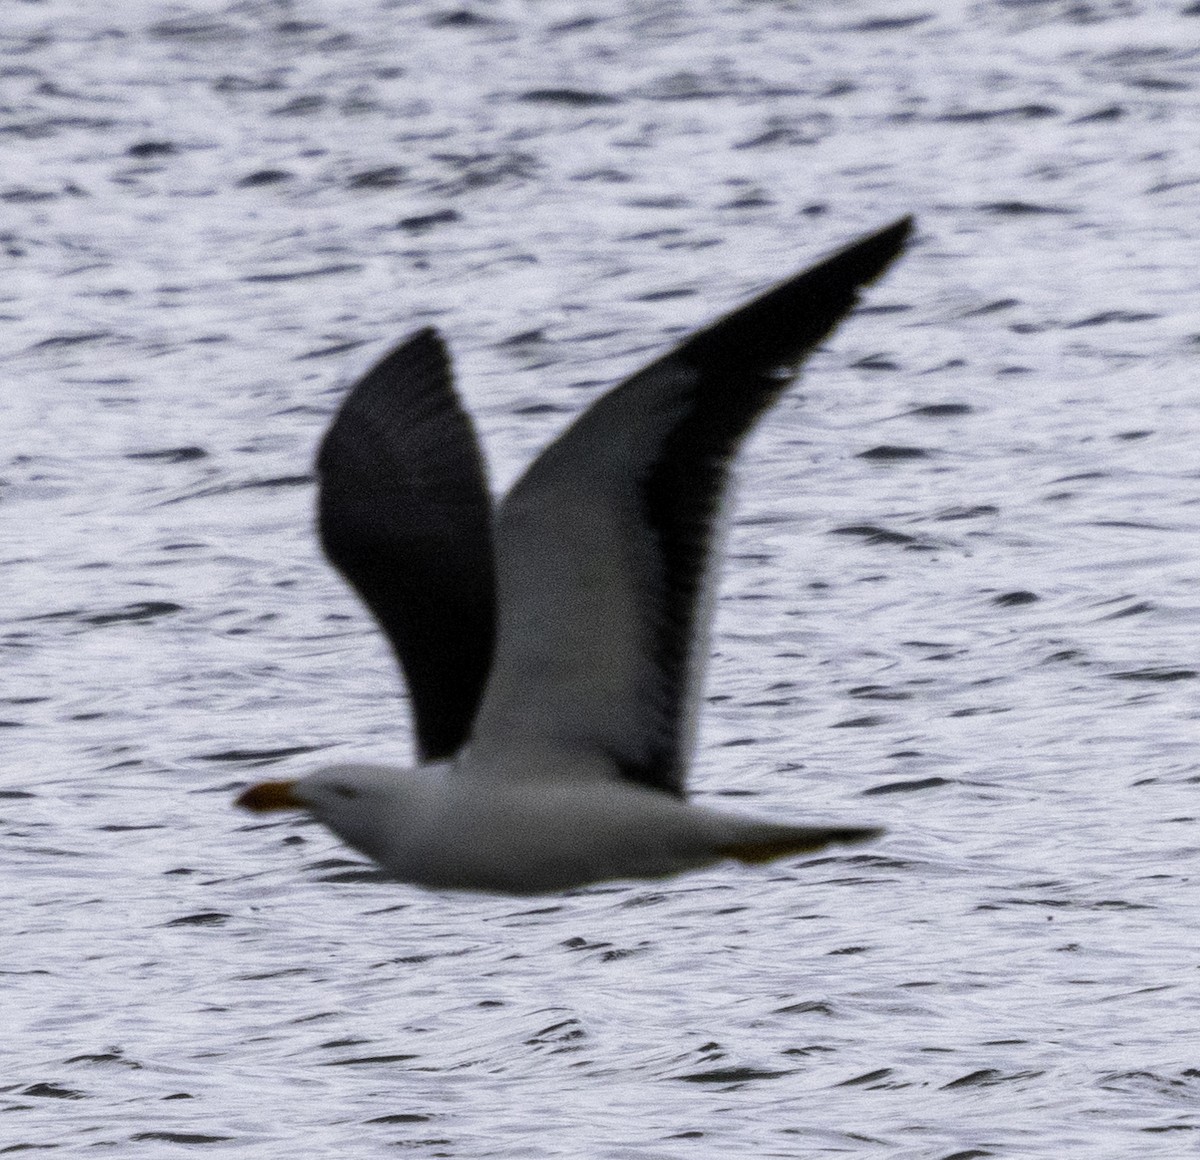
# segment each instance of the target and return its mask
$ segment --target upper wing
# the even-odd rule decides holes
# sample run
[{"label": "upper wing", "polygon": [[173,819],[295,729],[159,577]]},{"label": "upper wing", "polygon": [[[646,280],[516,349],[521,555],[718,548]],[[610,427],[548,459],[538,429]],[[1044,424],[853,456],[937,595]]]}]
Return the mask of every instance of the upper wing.
[{"label": "upper wing", "polygon": [[711,543],[730,461],[757,417],[778,398],[800,362],[854,306],[859,288],[876,278],[900,254],[913,225],[907,217],[777,287],[694,336],[602,397],[535,461],[501,505],[496,529],[499,620],[495,662],[473,735],[472,748],[490,753],[487,765],[517,772],[531,764],[548,769],[568,754],[574,769],[593,754],[597,768],[667,792],[681,795],[692,741],[695,698],[706,652]]},{"label": "upper wing", "polygon": [[320,480],[318,528],[326,555],[362,597],[386,633],[405,674],[413,706],[418,748],[423,761],[450,756],[461,746],[469,731],[491,665],[495,628],[495,590],[490,501],[483,462],[472,425],[454,393],[448,353],[436,331],[425,328],[384,358],[350,391],[322,443],[317,463]]}]

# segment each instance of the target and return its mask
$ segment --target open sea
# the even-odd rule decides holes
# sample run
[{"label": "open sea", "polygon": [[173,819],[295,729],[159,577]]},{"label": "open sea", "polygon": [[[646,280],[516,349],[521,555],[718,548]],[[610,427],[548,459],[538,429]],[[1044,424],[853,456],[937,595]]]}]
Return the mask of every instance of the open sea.
[{"label": "open sea", "polygon": [[[623,1160],[748,1158],[1176,1160],[1200,1151],[1200,10],[1191,0],[242,0],[0,0],[0,1156]],[[779,816],[886,825],[883,841],[830,855],[527,900],[431,893],[381,880],[319,825],[234,810],[240,787],[345,758],[405,761],[411,733],[399,679],[379,633],[316,548],[312,452],[346,387],[392,344],[425,324],[447,334],[500,491],[583,406],[686,333],[845,242],[911,211],[920,227],[910,251],[819,354],[744,450],[721,584],[694,776],[695,794]]]}]

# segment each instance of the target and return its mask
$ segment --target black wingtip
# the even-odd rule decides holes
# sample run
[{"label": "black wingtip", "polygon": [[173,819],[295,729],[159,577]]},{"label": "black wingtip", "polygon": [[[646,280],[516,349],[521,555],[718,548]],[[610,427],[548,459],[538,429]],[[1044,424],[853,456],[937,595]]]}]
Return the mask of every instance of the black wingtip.
[{"label": "black wingtip", "polygon": [[430,325],[421,328],[415,332],[406,340],[406,344],[414,344],[419,345],[434,344],[441,348],[445,348],[445,343],[440,333],[436,327]]},{"label": "black wingtip", "polygon": [[819,265],[816,269],[837,263],[842,259],[848,259],[859,265],[861,272],[857,285],[861,287],[869,284],[884,273],[891,264],[904,250],[915,228],[915,219],[913,215],[906,215],[890,225],[847,246]]},{"label": "black wingtip", "polygon": [[906,215],[889,225],[843,248],[821,265],[834,262],[844,256],[857,256],[863,267],[863,279],[858,285],[865,285],[881,275],[905,248],[915,228],[915,216]]},{"label": "black wingtip", "polygon": [[361,448],[368,437],[387,439],[396,414],[395,398],[405,397],[407,407],[451,380],[450,357],[445,343],[436,329],[430,326],[414,332],[376,361],[351,388],[344,398],[319,447],[317,458],[317,471],[323,475],[348,454],[348,448]]},{"label": "black wingtip", "polygon": [[680,358],[706,369],[733,369],[755,373],[795,364],[820,343],[857,303],[858,291],[878,278],[903,251],[916,223],[908,214],[888,226],[851,243],[808,270],[783,283],[690,338],[676,352]]}]

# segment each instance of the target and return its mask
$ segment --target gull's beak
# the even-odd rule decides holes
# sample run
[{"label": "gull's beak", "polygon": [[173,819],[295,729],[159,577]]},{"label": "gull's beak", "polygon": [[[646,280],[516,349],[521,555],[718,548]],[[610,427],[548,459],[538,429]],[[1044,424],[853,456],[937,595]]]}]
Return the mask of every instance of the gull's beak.
[{"label": "gull's beak", "polygon": [[237,798],[235,804],[239,806],[255,812],[263,812],[293,808],[307,809],[307,804],[298,798],[293,791],[296,784],[294,781],[268,781],[250,787]]}]

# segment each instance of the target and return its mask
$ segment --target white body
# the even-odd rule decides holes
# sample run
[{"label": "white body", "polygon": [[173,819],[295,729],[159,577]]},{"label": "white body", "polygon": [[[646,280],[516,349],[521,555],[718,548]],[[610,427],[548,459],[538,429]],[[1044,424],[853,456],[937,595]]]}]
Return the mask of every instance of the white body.
[{"label": "white body", "polygon": [[[526,894],[552,892],[610,879],[665,877],[734,857],[755,861],[753,849],[800,852],[830,842],[831,830],[778,824],[719,812],[613,778],[505,778],[470,770],[466,754],[462,761],[404,769],[364,764],[333,766],[292,784],[290,793],[347,843],[373,858],[396,879],[428,887]],[[847,831],[847,841],[863,835]]]}]

